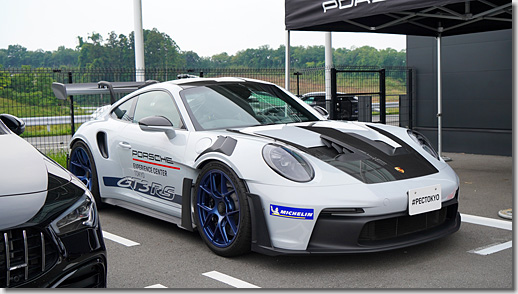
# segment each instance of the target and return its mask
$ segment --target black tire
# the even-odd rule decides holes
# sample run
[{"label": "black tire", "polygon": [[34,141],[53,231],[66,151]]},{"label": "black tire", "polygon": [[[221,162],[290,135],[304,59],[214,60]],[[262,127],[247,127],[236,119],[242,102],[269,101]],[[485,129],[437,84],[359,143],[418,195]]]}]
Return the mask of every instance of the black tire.
[{"label": "black tire", "polygon": [[230,167],[218,162],[212,162],[203,167],[196,182],[193,203],[195,219],[195,223],[200,234],[206,245],[215,253],[221,256],[229,257],[244,254],[249,252],[251,247],[251,222],[247,196],[246,194],[247,190],[245,184],[235,173]]},{"label": "black tire", "polygon": [[101,208],[105,206],[102,202],[99,191],[98,178],[97,174],[96,167],[92,154],[88,146],[82,141],[78,141],[73,144],[70,155],[69,164],[69,168],[70,172],[80,179],[87,187],[91,192],[94,197],[97,207]]}]

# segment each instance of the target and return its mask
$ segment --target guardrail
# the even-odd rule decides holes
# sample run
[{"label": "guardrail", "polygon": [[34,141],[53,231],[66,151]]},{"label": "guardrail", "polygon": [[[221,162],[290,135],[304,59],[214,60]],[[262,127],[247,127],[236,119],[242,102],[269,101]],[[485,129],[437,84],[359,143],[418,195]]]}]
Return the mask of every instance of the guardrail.
[{"label": "guardrail", "polygon": [[[49,116],[45,117],[32,117],[20,118],[25,122],[26,126],[38,126],[45,125],[49,126],[52,125],[67,124],[71,123],[71,116]],[[92,119],[91,115],[75,115],[74,118],[75,123],[83,123]]]},{"label": "guardrail", "polygon": [[[386,108],[399,108],[399,102],[386,102]],[[372,111],[377,112],[381,111],[380,110],[379,104],[377,101],[376,103],[372,103]]]}]

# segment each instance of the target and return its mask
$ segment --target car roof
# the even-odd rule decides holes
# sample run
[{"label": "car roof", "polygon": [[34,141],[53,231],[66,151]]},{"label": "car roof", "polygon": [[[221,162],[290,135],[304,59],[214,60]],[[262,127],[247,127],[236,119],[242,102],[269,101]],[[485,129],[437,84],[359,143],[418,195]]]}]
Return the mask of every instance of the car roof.
[{"label": "car roof", "polygon": [[272,84],[265,81],[253,79],[237,77],[220,77],[218,78],[191,78],[179,79],[166,82],[167,83],[177,85],[183,88],[187,87],[196,86],[200,86],[212,84],[217,83],[229,83],[250,82],[254,82],[266,84]]}]

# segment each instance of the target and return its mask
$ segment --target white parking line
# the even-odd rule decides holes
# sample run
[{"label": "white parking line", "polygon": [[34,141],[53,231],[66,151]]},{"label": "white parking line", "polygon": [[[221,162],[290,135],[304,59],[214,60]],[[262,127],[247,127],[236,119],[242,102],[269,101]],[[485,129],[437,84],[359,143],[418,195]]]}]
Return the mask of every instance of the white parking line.
[{"label": "white parking line", "polygon": [[[510,230],[512,231],[512,221],[500,220],[470,215],[465,214],[461,214],[462,222],[465,222],[480,225],[492,227],[501,229]],[[480,255],[489,255],[512,247],[512,240],[507,242],[498,244],[494,244],[468,251],[468,253],[472,253]]]},{"label": "white parking line", "polygon": [[105,231],[103,231],[103,236],[104,238],[118,243],[128,247],[139,245],[141,245],[138,243],[130,240]]},{"label": "white parking line", "polygon": [[216,280],[227,284],[236,288],[261,288],[259,287],[254,285],[243,281],[232,277],[222,273],[215,271],[210,271],[212,272],[203,273],[203,275]]},{"label": "white parking line", "polygon": [[154,285],[153,285],[145,287],[146,288],[167,288],[167,287],[160,284],[156,284]]},{"label": "white parking line", "polygon": [[512,230],[512,223],[511,221],[503,220],[499,220],[495,219],[476,216],[464,214],[461,214],[462,223],[463,222],[465,222],[475,224],[492,227],[508,230]]},{"label": "white parking line", "polygon": [[480,255],[487,255],[495,253],[512,247],[512,241],[509,241],[504,243],[493,245],[488,246],[478,249],[473,250],[471,251],[467,251],[470,253],[474,253]]}]

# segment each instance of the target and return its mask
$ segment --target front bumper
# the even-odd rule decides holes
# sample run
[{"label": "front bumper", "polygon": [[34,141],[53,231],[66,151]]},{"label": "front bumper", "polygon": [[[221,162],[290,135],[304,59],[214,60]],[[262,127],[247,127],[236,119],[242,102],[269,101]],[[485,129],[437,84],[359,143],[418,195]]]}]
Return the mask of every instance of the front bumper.
[{"label": "front bumper", "polygon": [[460,230],[461,218],[458,209],[458,196],[442,204],[442,209],[410,217],[407,212],[403,212],[377,216],[352,216],[336,215],[323,210],[316,221],[306,250],[291,250],[273,247],[264,215],[264,211],[259,195],[249,194],[249,201],[252,218],[252,250],[267,255],[304,254],[327,254],[373,252],[390,250],[420,244],[444,237]]},{"label": "front bumper", "polygon": [[[7,243],[11,249],[7,252],[0,250],[0,264],[6,265],[8,255],[11,269],[6,271],[4,266],[0,271],[0,287],[27,288],[105,288],[107,275],[106,250],[100,227],[90,228],[75,232],[71,234],[57,238],[47,229],[43,228],[29,227],[30,228],[13,229],[3,232],[9,236]],[[1,245],[5,246],[5,242],[0,242]],[[25,255],[27,262],[23,261]]]}]

